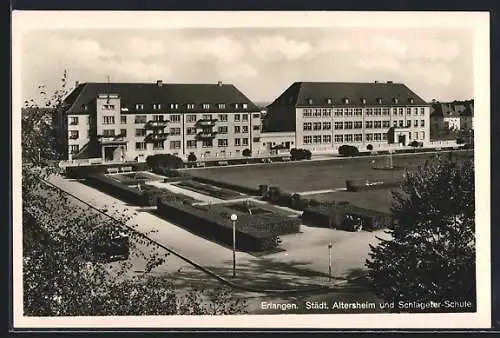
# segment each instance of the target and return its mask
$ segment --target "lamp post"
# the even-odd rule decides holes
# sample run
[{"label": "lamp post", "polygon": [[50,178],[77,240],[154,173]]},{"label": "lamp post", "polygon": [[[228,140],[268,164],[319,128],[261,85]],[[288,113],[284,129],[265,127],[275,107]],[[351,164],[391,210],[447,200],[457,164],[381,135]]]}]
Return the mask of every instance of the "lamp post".
[{"label": "lamp post", "polygon": [[330,241],[328,245],[329,257],[329,281],[331,282],[332,277],[331,266],[331,256],[332,242]]},{"label": "lamp post", "polygon": [[232,214],[230,217],[231,221],[232,221],[233,237],[233,277],[237,276],[236,275],[236,259],[235,255],[236,247],[236,226],[237,216],[236,214]]}]

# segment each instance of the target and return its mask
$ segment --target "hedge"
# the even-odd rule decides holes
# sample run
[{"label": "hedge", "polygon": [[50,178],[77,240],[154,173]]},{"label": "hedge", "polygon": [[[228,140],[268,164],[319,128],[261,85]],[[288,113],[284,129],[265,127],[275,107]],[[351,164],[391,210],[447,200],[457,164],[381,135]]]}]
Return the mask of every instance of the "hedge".
[{"label": "hedge", "polygon": [[401,181],[386,181],[378,184],[370,185],[366,185],[366,183],[359,182],[355,182],[351,180],[346,180],[346,187],[347,191],[351,192],[368,191],[382,189],[392,188],[399,187],[401,183]]},{"label": "hedge", "polygon": [[210,184],[216,186],[243,193],[244,194],[255,195],[259,196],[259,189],[256,188],[254,189],[238,185],[230,183],[219,181],[212,179],[202,177],[198,177],[194,176],[192,180],[202,183]]},{"label": "hedge", "polygon": [[365,225],[365,229],[370,230],[374,230],[383,228],[389,225],[392,220],[389,214],[362,208],[348,204],[339,204],[335,205],[323,205],[307,208],[301,216],[304,223],[311,225],[320,227],[344,229],[350,231],[354,230],[344,224],[345,215],[349,214],[362,219]]},{"label": "hedge", "polygon": [[188,203],[194,203],[196,200],[187,196],[175,193],[168,190],[146,185],[140,185],[143,191],[139,191],[136,189],[123,184],[103,174],[97,174],[91,175],[87,178],[87,184],[124,201],[131,204],[145,206],[155,206],[159,197],[170,200],[182,200]]},{"label": "hedge", "polygon": [[212,196],[217,198],[224,199],[233,199],[241,196],[235,191],[222,188],[216,188],[210,185],[204,185],[199,182],[191,180],[186,180],[177,184],[177,186],[203,194]]},{"label": "hedge", "polygon": [[148,167],[146,163],[139,163],[133,162],[135,163],[111,164],[100,164],[84,166],[65,167],[65,173],[66,177],[71,178],[77,179],[86,178],[90,175],[95,174],[106,173],[107,168],[118,168],[119,172],[121,172],[121,168],[127,167],[131,167],[133,171],[147,171]]},{"label": "hedge", "polygon": [[[178,224],[196,233],[209,239],[229,245],[232,245],[232,223],[228,217],[226,218],[219,214],[205,209],[182,203],[178,201],[169,201],[161,198],[157,203],[157,209],[159,214],[165,218]],[[239,219],[236,226],[236,247],[243,251],[263,251],[271,249],[277,246],[276,235],[264,230],[256,228],[251,228],[245,225],[244,221]]]}]

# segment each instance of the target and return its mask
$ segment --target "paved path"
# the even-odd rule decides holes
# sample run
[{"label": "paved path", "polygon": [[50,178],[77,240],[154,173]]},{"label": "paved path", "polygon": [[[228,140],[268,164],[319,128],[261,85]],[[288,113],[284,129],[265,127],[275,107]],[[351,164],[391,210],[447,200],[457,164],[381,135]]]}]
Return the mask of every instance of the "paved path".
[{"label": "paved path", "polygon": [[167,189],[175,193],[179,193],[193,198],[200,201],[207,203],[219,203],[226,201],[215,197],[205,195],[188,189],[184,189],[171,183],[157,182],[151,181],[146,184],[158,187]]},{"label": "paved path", "polygon": [[[355,233],[302,226],[302,233],[282,236],[284,251],[259,257],[243,252],[236,252],[237,268],[237,277],[232,279],[235,283],[256,288],[288,289],[297,288],[307,288],[328,283],[328,266],[327,245],[330,240],[334,240],[334,250],[337,254],[332,259],[333,276],[345,278],[364,268],[364,262],[369,249],[368,244],[375,240],[374,235],[367,232]],[[52,177],[51,183],[101,209],[105,207],[129,214],[131,218],[128,225],[137,225],[136,229],[155,241],[170,248],[223,277],[230,277],[232,273],[232,248],[218,244],[194,234],[157,216],[153,213],[140,207],[127,204],[75,180],[69,180],[59,177]],[[206,284],[207,288],[215,286],[212,278],[201,277],[199,272],[192,269],[182,269],[174,274],[176,279],[187,282],[194,281]]]}]

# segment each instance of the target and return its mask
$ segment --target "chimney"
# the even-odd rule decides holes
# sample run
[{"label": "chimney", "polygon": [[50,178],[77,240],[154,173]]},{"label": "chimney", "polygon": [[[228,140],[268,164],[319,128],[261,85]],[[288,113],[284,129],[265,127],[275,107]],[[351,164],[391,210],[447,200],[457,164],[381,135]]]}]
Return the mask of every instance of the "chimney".
[{"label": "chimney", "polygon": [[162,87],[163,83],[163,81],[161,80],[157,80],[156,84],[157,84],[158,87]]},{"label": "chimney", "polygon": [[375,79],[374,83],[378,83],[377,79],[376,81]]},{"label": "chimney", "polygon": [[222,87],[222,83],[223,85],[222,81],[218,81],[218,84],[216,84],[220,87]]},{"label": "chimney", "polygon": [[394,82],[392,81],[387,81],[387,84],[392,84]]},{"label": "chimney", "polygon": [[79,85],[79,81],[75,81],[75,87],[78,87]]}]

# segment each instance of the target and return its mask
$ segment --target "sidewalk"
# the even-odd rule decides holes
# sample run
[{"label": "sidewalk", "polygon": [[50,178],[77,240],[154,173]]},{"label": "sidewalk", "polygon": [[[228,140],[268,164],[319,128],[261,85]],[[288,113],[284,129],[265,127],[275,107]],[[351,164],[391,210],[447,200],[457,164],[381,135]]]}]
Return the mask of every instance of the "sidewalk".
[{"label": "sidewalk", "polygon": [[[374,233],[354,233],[301,226],[302,233],[282,236],[284,251],[262,257],[257,257],[245,252],[236,252],[237,276],[232,279],[232,249],[202,238],[139,207],[129,205],[84,184],[78,181],[65,179],[61,177],[53,177],[49,181],[64,190],[71,193],[98,208],[113,206],[119,212],[124,212],[131,216],[129,225],[137,224],[136,229],[143,233],[149,232],[148,237],[188,258],[219,275],[230,279],[235,283],[254,288],[267,289],[288,289],[307,288],[328,284],[328,260],[327,243],[334,237],[335,241],[334,248],[335,255],[332,259],[332,268],[333,276],[347,278],[364,269],[364,261],[367,256],[368,244],[374,241]],[[213,278],[206,278],[200,282],[200,272],[192,269],[182,269],[171,276],[182,282],[196,281],[200,283],[206,283],[206,287],[213,287],[215,282]],[[316,247],[311,250],[311,244],[325,248],[325,252],[319,256]]]}]

